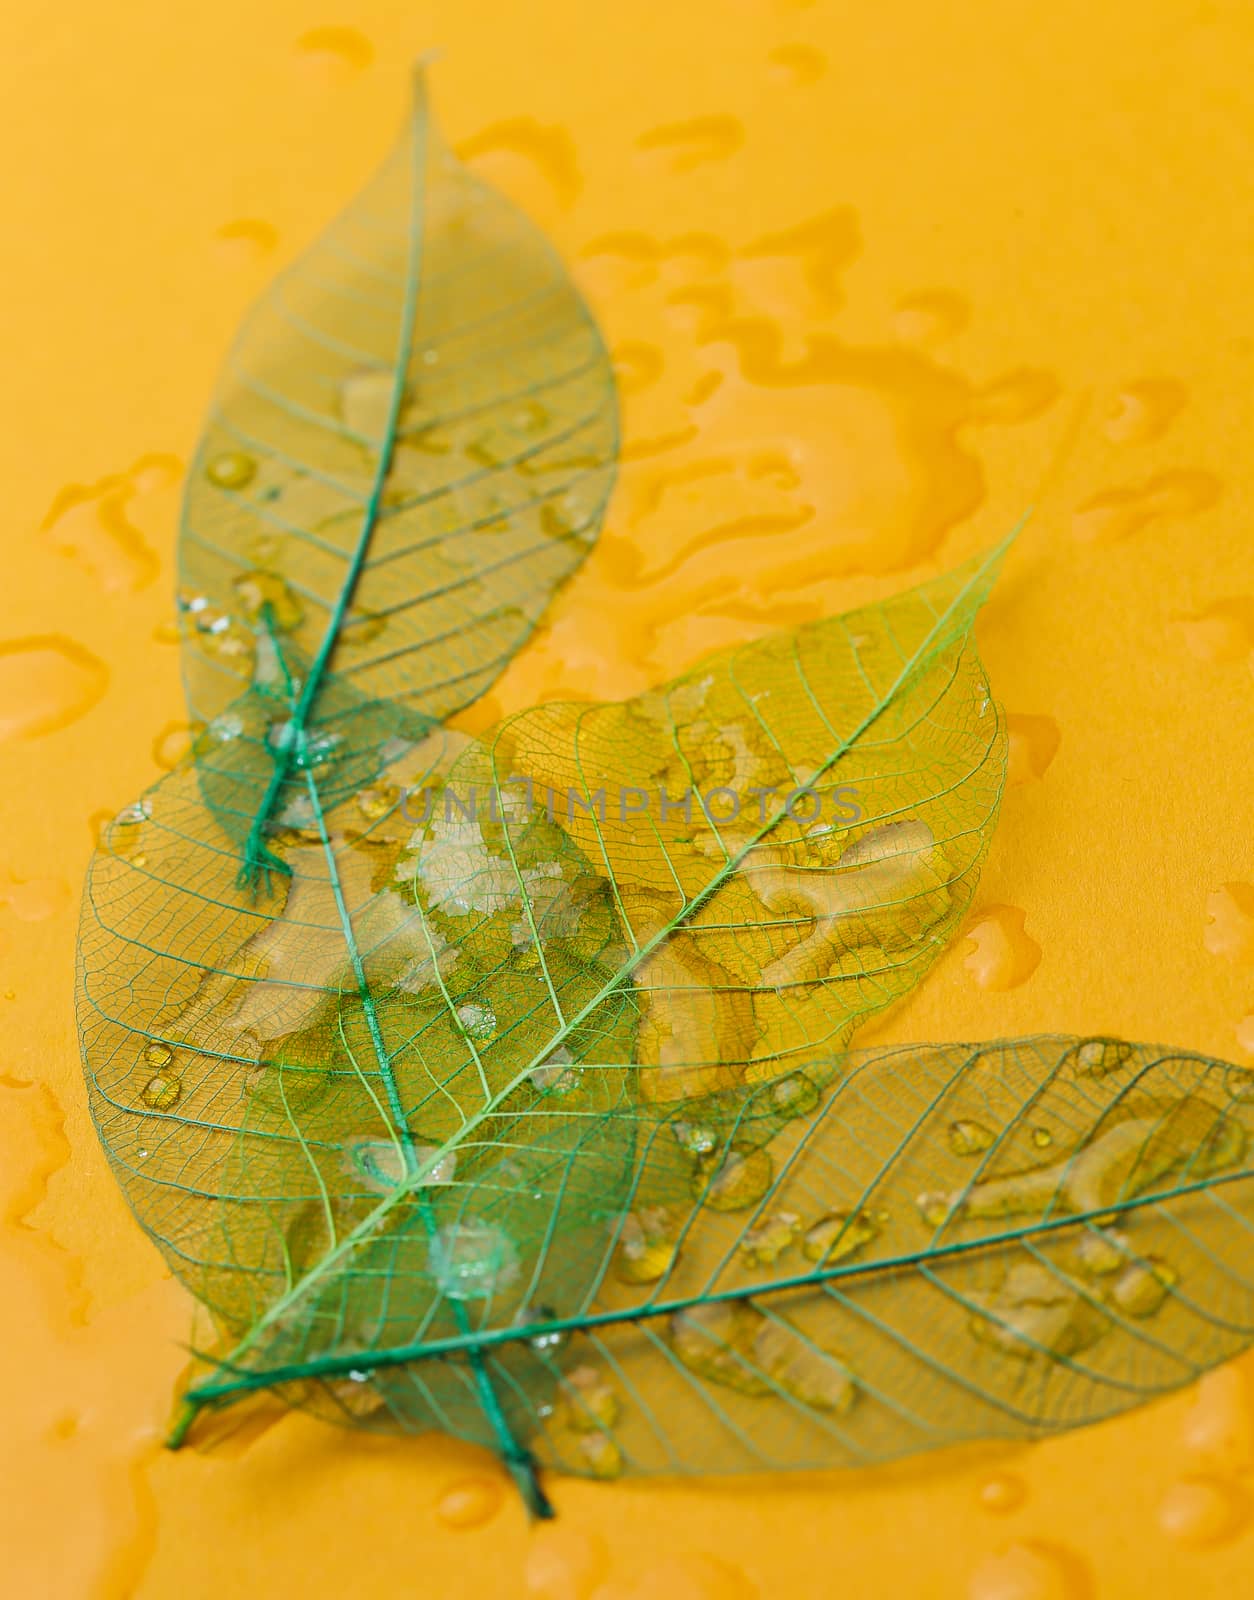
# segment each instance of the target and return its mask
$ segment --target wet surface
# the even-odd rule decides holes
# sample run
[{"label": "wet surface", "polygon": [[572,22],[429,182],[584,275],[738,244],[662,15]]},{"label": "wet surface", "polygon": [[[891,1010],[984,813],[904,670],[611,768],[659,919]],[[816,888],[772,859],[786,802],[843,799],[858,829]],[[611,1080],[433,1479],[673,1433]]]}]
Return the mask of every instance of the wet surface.
[{"label": "wet surface", "polygon": [[[602,541],[533,644],[464,722],[476,728],[540,698],[630,695],[715,648],[887,594],[972,553],[1036,508],[980,632],[990,676],[1009,709],[1012,788],[966,934],[875,1039],[980,1037],[1054,1027],[1101,1029],[1254,1057],[1248,774],[1254,731],[1247,399],[1254,376],[1241,212],[1223,199],[1244,176],[1254,31],[1236,6],[1054,7],[1031,31],[896,0],[873,26],[825,0],[714,0],[589,20],[585,5],[359,8],[349,23],[290,0],[185,21],[147,1],[133,12],[79,4],[70,30],[25,4],[18,88],[3,110],[16,165],[6,215],[22,437],[10,436],[6,621],[0,633],[0,749],[7,762],[0,857],[0,1269],[6,1336],[1,1502],[12,1590],[62,1600],[200,1600],[230,1592],[521,1594],[532,1600],[815,1600],[837,1591],[954,1600],[1077,1600],[1179,1592],[1203,1600],[1243,1592],[1252,1562],[1249,1361],[1152,1408],[1031,1450],[946,1457],[904,1472],[741,1484],[554,1484],[559,1523],[531,1531],[490,1461],[446,1442],[360,1439],[263,1407],[202,1453],[160,1452],[192,1315],[112,1187],[86,1113],[71,1016],[75,894],[91,831],[182,755],[187,733],[170,627],[178,490],[214,372],[250,295],[353,191],[392,136],[413,55],[444,44],[434,90],[452,140],[477,169],[541,220],[592,302],[616,357],[624,414],[623,470]],[[1161,116],[1184,99],[1193,121]]]}]

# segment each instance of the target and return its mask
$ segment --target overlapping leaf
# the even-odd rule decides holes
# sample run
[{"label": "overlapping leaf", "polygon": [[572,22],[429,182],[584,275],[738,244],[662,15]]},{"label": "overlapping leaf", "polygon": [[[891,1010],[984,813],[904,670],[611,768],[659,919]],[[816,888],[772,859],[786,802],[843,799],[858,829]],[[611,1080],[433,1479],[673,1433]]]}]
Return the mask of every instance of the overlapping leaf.
[{"label": "overlapping leaf", "polygon": [[[595,537],[612,478],[618,421],[609,358],[586,307],[549,245],[525,217],[453,159],[430,120],[421,72],[407,128],[382,170],[324,236],[275,283],[248,317],[225,368],[189,480],[180,548],[181,609],[191,715],[248,744],[257,719],[236,703],[252,683],[271,674],[276,636],[299,686],[287,742],[258,751],[257,767],[268,779],[279,757],[278,783],[308,746],[344,738],[362,706],[385,704],[389,714],[374,717],[381,744],[406,712],[420,723],[442,719],[482,693],[525,640],[555,589],[582,559]],[[262,826],[252,839],[249,869],[265,862]]]},{"label": "overlapping leaf", "polygon": [[[669,687],[621,705],[544,706],[509,721],[482,743],[439,731],[399,759],[388,779],[351,792],[352,748],[315,753],[290,772],[269,847],[287,871],[259,898],[236,886],[232,843],[202,799],[205,782],[232,782],[229,750],[209,777],[193,768],[162,783],[136,817],[111,831],[88,884],[82,935],[82,1028],[99,1128],[139,1216],[231,1338],[230,1368],[252,1372],[411,1346],[417,1337],[460,1337],[585,1291],[598,1270],[608,1219],[623,1216],[635,1182],[639,1129],[714,1093],[754,1094],[842,1044],[858,1021],[908,990],[950,937],[969,900],[1001,794],[1005,733],[976,656],[970,626],[999,566],[995,555],[887,603],[720,655]],[[465,1416],[447,1395],[428,1419],[518,1450],[497,1389],[475,1358],[459,1373]],[[271,695],[289,678],[279,640]]]},{"label": "overlapping leaf", "polygon": [[[1254,1073],[1197,1054],[1100,1038],[1038,1037],[981,1044],[902,1046],[860,1052],[750,1089],[652,1111],[620,1105],[607,1121],[631,1121],[636,1149],[629,1185],[577,1275],[561,1262],[542,1272],[545,1300],[510,1312],[516,1300],[516,1200],[450,1176],[440,1189],[443,1214],[473,1219],[475,1245],[494,1244],[494,1271],[459,1288],[477,1315],[470,1331],[452,1332],[430,1306],[399,1345],[395,1320],[351,1352],[305,1350],[269,1370],[221,1369],[200,1388],[201,1403],[228,1401],[263,1384],[283,1383],[295,1401],[376,1427],[447,1428],[495,1443],[472,1394],[471,1352],[499,1394],[508,1428],[544,1464],[591,1475],[860,1465],[974,1438],[1033,1438],[1112,1415],[1175,1388],[1247,1347],[1254,1332]],[[544,1101],[518,1118],[566,1175],[577,1174],[582,1156],[549,1134],[551,1111]],[[415,1248],[413,1271],[437,1271]]]}]

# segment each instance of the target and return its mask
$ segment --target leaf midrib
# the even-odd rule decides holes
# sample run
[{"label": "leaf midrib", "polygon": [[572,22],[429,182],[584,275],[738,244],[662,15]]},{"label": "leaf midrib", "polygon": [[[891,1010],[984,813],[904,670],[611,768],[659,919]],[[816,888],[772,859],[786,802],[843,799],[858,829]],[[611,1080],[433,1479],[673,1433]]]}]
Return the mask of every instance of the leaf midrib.
[{"label": "leaf midrib", "polygon": [[[1101,1224],[1105,1220],[1254,1178],[1254,1168],[1246,1167],[1234,1172],[1203,1177],[1174,1187],[1114,1202],[1095,1210],[1065,1214],[977,1238],[930,1246],[869,1262],[845,1262],[761,1284],[701,1292],[629,1308],[594,1312],[420,1342],[377,1353],[356,1352],[241,1376],[235,1383],[201,1385],[189,1392],[205,1402],[234,1393],[304,1378],[370,1368],[388,1367],[465,1351],[478,1353],[507,1344],[524,1342],[552,1333],[588,1332],[600,1328],[664,1318],[707,1305],[738,1301],[753,1301],[783,1293],[817,1287],[838,1279],[869,1279],[905,1268],[925,1266],[1076,1228]],[[221,1368],[231,1369],[232,1357],[218,1361]]]}]

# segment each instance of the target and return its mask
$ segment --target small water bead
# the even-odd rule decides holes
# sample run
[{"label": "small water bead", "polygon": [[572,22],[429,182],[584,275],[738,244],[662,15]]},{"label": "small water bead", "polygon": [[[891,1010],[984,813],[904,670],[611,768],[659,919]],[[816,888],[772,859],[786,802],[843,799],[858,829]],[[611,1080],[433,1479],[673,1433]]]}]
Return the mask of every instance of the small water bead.
[{"label": "small water bead", "polygon": [[[456,1171],[457,1156],[455,1151],[447,1152],[430,1166],[438,1146],[418,1145],[413,1148],[412,1157],[408,1157],[403,1146],[394,1140],[366,1137],[348,1141],[342,1150],[342,1170],[364,1182],[373,1192],[390,1195],[402,1186],[425,1187],[452,1182]],[[325,1080],[321,1074],[309,1080],[316,1084],[320,1093]],[[300,1100],[293,1102],[289,1092],[289,1103],[299,1110]]]},{"label": "small water bead", "polygon": [[116,826],[125,828],[136,827],[151,818],[152,812],[151,801],[146,798],[131,805],[124,807],[115,815],[114,822]]},{"label": "small water bead", "polygon": [[1107,1231],[1092,1229],[1084,1234],[1076,1243],[1076,1265],[1084,1275],[1092,1277],[1104,1277],[1119,1270],[1129,1263],[1131,1252],[1123,1235]]},{"label": "small water bead", "polygon": [[379,821],[394,809],[400,797],[399,787],[392,785],[382,785],[364,788],[356,796],[358,810],[367,822]]},{"label": "small water bead", "polygon": [[768,1097],[773,1108],[791,1118],[814,1110],[820,1099],[818,1088],[804,1073],[797,1072],[771,1084]]},{"label": "small water bead", "polygon": [[801,1231],[802,1220],[799,1214],[787,1211],[768,1214],[757,1226],[744,1233],[740,1249],[747,1265],[770,1266],[789,1248]]},{"label": "small water bead", "polygon": [[1044,1127],[1037,1127],[1032,1130],[1031,1137],[1033,1145],[1041,1149],[1049,1148],[1054,1142],[1054,1135],[1050,1130]]},{"label": "small water bead", "polygon": [[615,1257],[615,1272],[621,1281],[635,1286],[658,1281],[669,1271],[677,1256],[676,1221],[669,1211],[660,1206],[628,1214],[622,1222]]},{"label": "small water bead", "polygon": [[609,1480],[619,1477],[623,1470],[623,1458],[620,1448],[610,1436],[599,1430],[576,1434],[575,1453],[583,1470],[598,1479]]},{"label": "small water bead", "polygon": [[994,1141],[995,1135],[991,1130],[982,1124],[971,1120],[958,1120],[951,1124],[948,1131],[949,1146],[955,1155],[966,1157],[976,1155],[990,1148]]},{"label": "small water bead", "polygon": [[1184,1420],[1182,1438],[1185,1449],[1201,1464],[1216,1472],[1242,1472],[1254,1462],[1254,1416],[1251,1411],[1248,1379],[1243,1366],[1233,1363],[1205,1373],[1197,1384],[1192,1405]]},{"label": "small water bead", "polygon": [[430,1246],[429,1257],[434,1276],[442,1292],[453,1300],[486,1299],[515,1280],[519,1272],[517,1250],[503,1229],[474,1218],[469,1218],[440,1227]]},{"label": "small water bead", "polygon": [[529,1600],[588,1600],[607,1573],[608,1559],[604,1542],[599,1536],[583,1532],[560,1518],[555,1521],[543,1521],[533,1525],[523,1573],[524,1591]]},{"label": "small water bead", "polygon": [[337,647],[340,652],[349,653],[363,648],[377,639],[387,626],[387,618],[374,612],[352,609],[347,614]]},{"label": "small water bead", "polygon": [[672,1133],[682,1149],[697,1157],[706,1157],[716,1150],[719,1141],[716,1132],[708,1126],[680,1121],[671,1124]]},{"label": "small water bead", "polygon": [[190,617],[198,646],[212,657],[243,677],[250,671],[254,650],[253,637],[249,629],[215,605],[205,596],[180,594],[178,601],[180,612]]},{"label": "small water bead", "polygon": [[954,1213],[955,1209],[949,1194],[942,1191],[926,1191],[917,1197],[916,1204],[922,1220],[930,1226],[939,1228],[945,1224]]},{"label": "small water bead", "polygon": [[563,1348],[569,1342],[569,1335],[565,1330],[553,1329],[531,1337],[527,1342],[531,1349],[540,1355],[555,1354]]},{"label": "small water bead", "polygon": [[619,1417],[621,1408],[617,1395],[602,1371],[590,1364],[583,1364],[570,1372],[562,1382],[566,1402],[565,1415],[569,1426],[577,1431],[587,1431],[613,1427]]},{"label": "small water bead", "polygon": [[578,1086],[581,1075],[579,1069],[573,1066],[573,1058],[569,1049],[561,1045],[540,1065],[529,1072],[528,1076],[534,1087],[542,1093],[567,1094]]},{"label": "small water bead", "polygon": [[219,715],[207,724],[206,733],[211,740],[221,743],[229,743],[241,737],[244,731],[244,721],[237,713],[228,713]]},{"label": "small water bead", "polygon": [[995,1291],[968,1291],[967,1299],[977,1313],[967,1322],[970,1336],[1001,1354],[1029,1363],[1045,1358],[1066,1358],[1096,1342],[1109,1328],[1109,1320],[1063,1278],[1038,1261],[1022,1261],[1013,1265]]},{"label": "small water bead", "polygon": [[173,1051],[166,1045],[158,1041],[150,1041],[145,1047],[143,1053],[144,1062],[156,1072],[170,1065],[173,1060]]},{"label": "small water bead", "polygon": [[727,1212],[746,1209],[761,1200],[770,1188],[774,1169],[772,1157],[765,1149],[756,1149],[746,1152],[730,1151],[721,1159],[716,1156],[700,1158],[693,1177],[692,1190],[694,1197],[713,1210]]},{"label": "small water bead", "polygon": [[290,757],[297,770],[311,770],[330,761],[343,740],[341,735],[323,731],[311,733],[293,720],[287,719],[271,724],[266,737],[267,745],[275,752]]},{"label": "small water bead", "polygon": [[1110,1298],[1117,1308],[1128,1316],[1139,1318],[1152,1316],[1159,1310],[1177,1280],[1177,1274],[1168,1264],[1150,1256],[1142,1262],[1130,1262],[1121,1273],[1110,1291]]},{"label": "small water bead", "polygon": [[131,861],[133,865],[142,869],[146,864],[146,857],[139,853],[144,835],[144,824],[151,818],[151,803],[148,798],[122,809],[114,817],[105,837],[105,846],[111,854]]},{"label": "small water bead", "polygon": [[480,1041],[490,1040],[494,1035],[497,1027],[497,1018],[490,1006],[468,1003],[458,1007],[456,1014],[468,1037]]},{"label": "small water bead", "polygon": [[1078,1076],[1102,1077],[1126,1064],[1134,1054],[1133,1046],[1123,1041],[1111,1039],[1094,1038],[1083,1041],[1064,1057],[1062,1066],[1070,1066]]},{"label": "small water bead", "polygon": [[242,452],[224,452],[214,457],[206,464],[205,474],[209,481],[222,488],[233,490],[241,489],[251,482],[256,473],[256,463],[254,457]]},{"label": "small water bead", "polygon": [[441,1496],[436,1506],[436,1516],[445,1527],[460,1530],[480,1526],[490,1520],[500,1508],[503,1498],[503,1489],[499,1480],[485,1476],[462,1480],[449,1486]]},{"label": "small water bead", "polygon": [[1169,1489],[1160,1504],[1159,1515],[1160,1526],[1166,1535],[1181,1544],[1196,1547],[1217,1543],[1234,1532],[1240,1520],[1240,1504],[1235,1493],[1227,1484],[1215,1479],[1198,1478],[1179,1482]]},{"label": "small water bead", "polygon": [[854,1255],[879,1234],[879,1225],[871,1215],[864,1211],[838,1211],[825,1217],[808,1230],[802,1244],[802,1253],[809,1260],[829,1265]]},{"label": "small water bead", "polygon": [[284,579],[276,573],[258,570],[244,574],[234,580],[233,588],[249,618],[257,619],[268,613],[271,625],[280,632],[292,631],[299,626],[304,616],[303,606]]},{"label": "small water bead", "polygon": [[1009,1548],[985,1559],[974,1573],[969,1592],[970,1600],[1077,1600],[1080,1593],[1068,1569],[1069,1562],[1044,1545],[1023,1542],[1012,1544]]},{"label": "small water bead", "polygon": [[157,1073],[146,1082],[141,1092],[141,1097],[145,1105],[157,1110],[169,1110],[178,1102],[181,1095],[181,1084],[178,1078],[170,1074]]},{"label": "small water bead", "polygon": [[980,1488],[979,1497],[981,1505],[987,1510],[996,1514],[1007,1514],[1019,1508],[1027,1498],[1027,1489],[1022,1479],[1010,1474],[999,1474],[987,1480]]}]

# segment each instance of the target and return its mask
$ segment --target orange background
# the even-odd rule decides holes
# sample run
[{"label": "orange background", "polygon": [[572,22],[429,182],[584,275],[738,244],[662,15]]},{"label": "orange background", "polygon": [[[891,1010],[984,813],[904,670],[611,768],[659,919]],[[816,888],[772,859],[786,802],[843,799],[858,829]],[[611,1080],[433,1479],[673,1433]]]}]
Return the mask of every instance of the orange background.
[{"label": "orange background", "polygon": [[1254,1450],[1248,1362],[1128,1418],[1025,1450],[965,1453],[853,1478],[553,1486],[560,1521],[533,1532],[491,1461],[444,1442],[358,1439],[296,1416],[246,1430],[211,1455],[159,1449],[192,1313],[114,1190],[87,1117],[71,1014],[75,904],[97,820],[128,802],[177,757],[186,734],[169,620],[179,480],[227,340],[249,299],[357,187],[394,136],[416,53],[443,46],[433,85],[443,125],[467,158],[539,218],[573,266],[616,350],[627,423],[623,470],[601,545],[555,605],[548,628],[467,720],[472,726],[542,696],[633,693],[719,644],[892,592],[971,553],[1037,505],[980,631],[992,681],[1011,714],[1013,782],[969,927],[913,1000],[862,1037],[957,1039],[1049,1029],[1116,1031],[1241,1059],[1254,1057],[1254,858],[1249,785],[1254,733],[1249,175],[1254,169],[1254,13],[1244,1],[926,0],[453,0],[357,0],[329,18],[303,0],[180,6],[148,0],[12,0],[3,25],[3,335],[11,416],[0,432],[8,551],[0,624],[0,1595],[60,1600],[268,1595],[730,1600],[905,1596],[928,1600],[1202,1599],[1254,1592]]}]

